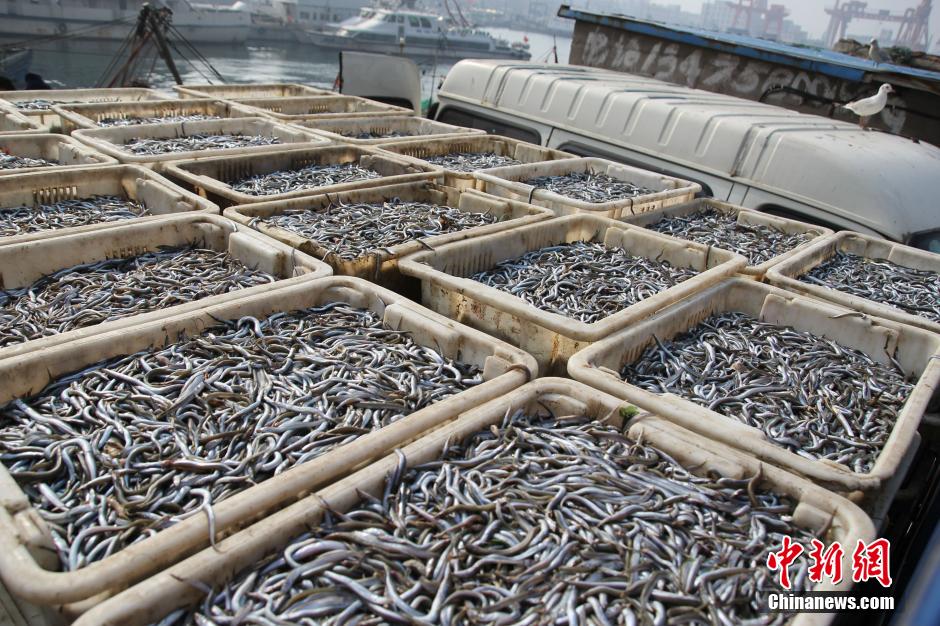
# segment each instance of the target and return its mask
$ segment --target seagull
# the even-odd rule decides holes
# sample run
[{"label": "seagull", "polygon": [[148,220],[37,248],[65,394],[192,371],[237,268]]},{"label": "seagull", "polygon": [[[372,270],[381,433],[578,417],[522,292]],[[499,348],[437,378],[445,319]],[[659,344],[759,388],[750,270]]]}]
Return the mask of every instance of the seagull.
[{"label": "seagull", "polygon": [[879,46],[877,39],[872,38],[869,45],[868,58],[876,63],[891,63],[891,57],[883,50]]},{"label": "seagull", "polygon": [[881,112],[886,106],[888,94],[895,92],[893,88],[890,84],[884,83],[879,89],[877,94],[873,96],[842,105],[842,108],[846,109],[854,113],[860,117],[860,126],[864,127],[864,121],[871,116]]}]

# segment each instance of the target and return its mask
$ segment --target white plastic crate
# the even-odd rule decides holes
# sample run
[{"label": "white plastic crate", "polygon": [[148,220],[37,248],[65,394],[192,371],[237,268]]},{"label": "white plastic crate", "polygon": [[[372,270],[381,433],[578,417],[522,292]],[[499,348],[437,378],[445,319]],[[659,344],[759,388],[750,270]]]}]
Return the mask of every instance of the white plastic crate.
[{"label": "white plastic crate", "polygon": [[[488,193],[529,202],[553,209],[559,215],[586,213],[619,219],[625,216],[690,201],[702,190],[699,184],[603,159],[585,157],[494,168],[477,172],[473,175],[482,183],[481,189]],[[597,203],[572,198],[528,184],[524,181],[543,176],[560,176],[573,173],[601,174],[642,187],[651,189],[652,193],[641,194],[633,197]]]},{"label": "white plastic crate", "polygon": [[[172,123],[77,130],[71,136],[124,163],[140,165],[160,170],[164,164],[171,161],[227,155],[240,155],[296,147],[311,147],[330,144],[328,140],[294,127],[276,123],[267,118],[248,117],[235,119]],[[163,153],[151,155],[136,154],[126,149],[124,145],[136,139],[172,139],[192,136],[198,134],[239,134],[279,139],[277,144]]]},{"label": "white plastic crate", "polygon": [[[356,278],[332,277],[300,282],[176,315],[167,315],[145,323],[0,361],[0,403],[38,391],[53,380],[107,359],[161,347],[200,333],[224,320],[237,320],[247,316],[259,318],[339,301],[371,310],[391,329],[408,332],[418,345],[430,347],[449,358],[481,367],[485,382],[433,404],[322,455],[212,504],[218,540],[374,461],[465,412],[522,385],[537,374],[533,358],[504,343],[446,319],[394,293]],[[0,465],[0,492],[7,506],[0,508],[0,575],[13,595],[38,605],[66,605],[60,611],[68,617],[83,611],[106,597],[185,558],[197,550],[209,546],[209,522],[205,514],[191,516],[72,573],[50,569],[49,535],[46,525],[6,468]]]},{"label": "white plastic crate", "polygon": [[700,198],[690,202],[632,215],[626,215],[619,219],[623,222],[647,228],[656,224],[663,219],[686,216],[702,210],[713,211],[726,216],[735,218],[737,223],[746,228],[750,226],[767,227],[783,233],[806,235],[807,240],[797,246],[762,263],[747,265],[740,273],[760,279],[774,266],[781,263],[805,250],[821,237],[833,234],[830,229],[794,220],[771,215],[741,207],[710,198]]},{"label": "white plastic crate", "polygon": [[69,133],[81,129],[93,129],[101,127],[99,121],[106,119],[151,118],[190,115],[210,115],[225,119],[258,116],[254,111],[231,103],[209,99],[176,99],[172,100],[129,102],[71,104],[56,105],[53,109],[61,118],[63,133]]},{"label": "white plastic crate", "polygon": [[43,128],[41,124],[20,113],[10,105],[4,105],[0,107],[0,137],[10,134],[37,133],[43,132]]},{"label": "white plastic crate", "polygon": [[[163,173],[224,207],[284,200],[327,193],[332,194],[350,190],[435,179],[441,176],[432,168],[390,155],[383,155],[364,147],[331,145],[322,147],[278,149],[238,156],[205,158],[186,161],[175,161],[167,164]],[[295,170],[314,164],[320,165],[343,164],[355,164],[378,173],[380,177],[317,187],[308,187],[284,193],[264,195],[253,195],[235,190],[231,185],[236,181],[283,170]]]},{"label": "white plastic crate", "polygon": [[140,88],[95,88],[89,89],[22,90],[0,92],[0,103],[6,103],[14,108],[40,126],[44,132],[58,131],[61,127],[61,121],[57,113],[53,111],[51,106],[44,110],[22,108],[26,103],[36,100],[44,100],[53,104],[60,103],[128,102],[162,100],[167,98],[155,90]]},{"label": "white plastic crate", "polygon": [[0,169],[0,176],[7,176],[30,172],[61,171],[82,167],[118,164],[117,160],[99,152],[68,136],[56,134],[31,133],[27,134],[10,134],[0,135],[0,153],[21,157],[35,158],[57,163],[45,166],[9,169]]},{"label": "white plastic crate", "polygon": [[933,253],[882,239],[848,231],[844,231],[819,240],[773,268],[767,274],[768,282],[788,290],[830,302],[872,315],[919,327],[940,334],[940,322],[906,312],[887,302],[875,301],[822,285],[803,281],[800,277],[829,260],[839,251],[871,259],[881,259],[909,268],[928,271],[940,275],[940,254]]},{"label": "white plastic crate", "polygon": [[[433,138],[416,140],[407,138],[398,141],[376,144],[377,149],[427,162],[426,158],[456,153],[490,153],[515,159],[524,163],[531,163],[568,158],[574,158],[574,155],[503,136],[486,135],[444,139]],[[476,189],[483,190],[483,183],[474,177],[473,173],[448,169],[436,164],[429,164],[433,167],[443,170],[445,176],[444,184],[461,189]]]},{"label": "white plastic crate", "polygon": [[281,97],[332,95],[332,91],[296,83],[260,83],[256,84],[197,84],[174,86],[174,90],[182,98],[221,98],[225,99],[246,98]]},{"label": "white plastic crate", "polygon": [[325,263],[218,215],[192,212],[153,220],[128,220],[94,230],[51,237],[41,240],[0,246],[0,284],[5,290],[26,287],[46,276],[74,266],[112,259],[126,258],[157,251],[163,246],[184,246],[192,244],[229,254],[247,267],[273,275],[278,281],[148,312],[0,348],[0,359],[9,358],[76,339],[91,337],[122,328],[131,328],[141,323],[173,314],[180,314],[229,300],[271,290],[298,280],[330,276],[333,270]]},{"label": "white plastic crate", "polygon": [[[471,191],[460,191],[430,182],[419,181],[315,196],[227,208],[225,215],[329,263],[336,273],[367,278],[381,282],[396,283],[399,278],[397,262],[411,253],[430,248],[435,249],[447,243],[477,238],[546,220],[552,217],[551,212],[543,208],[498,198]],[[259,220],[293,210],[323,210],[334,204],[371,203],[389,202],[397,199],[404,202],[421,202],[457,208],[464,212],[487,213],[499,217],[499,222],[402,243],[388,248],[377,248],[366,255],[350,260],[343,259],[336,255],[322,242],[312,240],[280,227],[267,225]]]},{"label": "white plastic crate", "polygon": [[[317,528],[328,511],[347,512],[361,502],[365,494],[380,499],[389,476],[393,475],[401,460],[394,453],[220,542],[217,551],[208,548],[99,604],[77,620],[74,626],[138,626],[155,623],[179,607],[198,606],[207,591],[230,581],[234,576],[282,550],[296,536]],[[792,518],[793,524],[820,535],[826,546],[836,541],[853,548],[858,541],[871,542],[876,532],[867,516],[854,504],[805,480],[644,412],[624,425],[624,438],[655,446],[695,475],[721,477],[742,481],[758,476],[757,488],[785,496],[796,503]],[[584,415],[618,425],[624,421],[618,414],[625,404],[615,397],[566,379],[542,378],[471,410],[400,450],[410,468],[440,459],[443,449],[500,423],[516,409],[543,415],[549,410],[558,415]],[[834,614],[803,614],[786,621],[789,626],[825,626],[833,622]],[[850,574],[835,584],[828,580],[813,587],[816,592],[847,592],[853,585]],[[843,571],[851,572],[852,549],[846,548],[841,558]],[[699,574],[707,574],[709,569],[704,566]]]},{"label": "white plastic crate", "polygon": [[[219,207],[205,199],[184,190],[149,170],[140,167],[116,165],[84,168],[73,168],[62,171],[51,170],[0,177],[0,210],[23,206],[32,207],[100,195],[116,196],[139,202],[147,209],[148,215],[137,220],[150,220],[173,214],[196,211],[215,214],[219,214]],[[96,230],[118,222],[90,224],[71,228],[42,230],[19,235],[0,237],[0,245],[38,240],[62,235]]]},{"label": "white plastic crate", "polygon": [[310,119],[294,122],[293,126],[310,131],[335,143],[362,144],[378,144],[406,138],[425,137],[434,139],[486,134],[482,130],[455,126],[415,116],[387,116],[350,119]]},{"label": "white plastic crate", "polygon": [[[940,382],[940,336],[920,329],[858,314],[841,307],[793,294],[772,286],[741,278],[735,278],[721,283],[688,298],[574,355],[568,363],[568,372],[575,379],[619,397],[711,438],[743,450],[765,461],[807,477],[824,487],[844,493],[862,492],[864,507],[876,520],[881,520],[897,490],[919,441],[917,428]],[[763,432],[673,394],[654,394],[622,380],[619,375],[624,366],[637,360],[655,340],[666,341],[694,327],[711,315],[730,311],[741,312],[765,322],[807,331],[861,351],[879,363],[886,364],[894,357],[906,373],[915,377],[917,384],[903,406],[887,442],[870,472],[861,475],[845,465],[805,458],[769,441]]]},{"label": "white plastic crate", "polygon": [[320,119],[351,119],[366,117],[413,115],[413,110],[354,96],[342,95],[323,96],[280,97],[266,98],[238,98],[231,101],[254,110],[258,114],[266,115],[278,120],[287,122]]},{"label": "white plastic crate", "polygon": [[[422,286],[422,302],[439,313],[485,331],[524,349],[536,358],[542,372],[563,373],[568,358],[579,350],[649,316],[666,306],[701,291],[740,270],[746,264],[743,256],[656,234],[612,220],[589,215],[576,215],[546,221],[465,241],[435,247],[434,251],[419,252],[399,261],[401,274],[419,279]],[[519,297],[471,279],[472,274],[490,269],[502,261],[518,257],[528,252],[555,245],[582,241],[602,243],[609,248],[619,248],[632,255],[669,262],[675,267],[695,269],[699,274],[593,323],[537,308]]]}]

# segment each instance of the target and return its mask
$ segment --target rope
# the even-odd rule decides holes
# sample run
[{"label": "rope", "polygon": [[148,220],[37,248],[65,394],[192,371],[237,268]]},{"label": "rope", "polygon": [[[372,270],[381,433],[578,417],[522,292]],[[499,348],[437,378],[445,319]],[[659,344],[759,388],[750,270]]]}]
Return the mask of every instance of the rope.
[{"label": "rope", "polygon": [[210,84],[212,84],[212,79],[208,76],[191,60],[178,48],[173,40],[167,39],[168,44],[180,57],[187,64],[199,75]]},{"label": "rope", "polygon": [[112,57],[111,61],[102,73],[97,81],[96,86],[100,87],[104,85],[111,74],[116,70],[118,61],[123,57],[131,42],[135,34],[135,29],[131,29],[123,41],[119,49]]},{"label": "rope", "polygon": [[[169,31],[181,41],[220,81],[224,82],[224,78],[204,55],[191,43],[182,34],[172,23],[168,23]],[[173,46],[175,50],[177,48]]]}]

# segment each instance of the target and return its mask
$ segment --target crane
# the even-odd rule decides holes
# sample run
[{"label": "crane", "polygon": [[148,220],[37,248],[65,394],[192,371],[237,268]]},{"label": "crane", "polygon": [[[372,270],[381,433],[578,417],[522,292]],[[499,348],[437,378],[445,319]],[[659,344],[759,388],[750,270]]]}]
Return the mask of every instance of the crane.
[{"label": "crane", "polygon": [[917,7],[909,8],[902,14],[893,14],[888,10],[868,11],[868,3],[861,0],[849,0],[840,5],[840,0],[835,0],[835,6],[824,9],[830,16],[830,21],[824,36],[827,46],[832,47],[836,42],[845,37],[848,26],[852,20],[865,20],[900,24],[894,44],[917,50],[925,50],[929,43],[928,25],[932,6],[932,0],[922,0]]}]

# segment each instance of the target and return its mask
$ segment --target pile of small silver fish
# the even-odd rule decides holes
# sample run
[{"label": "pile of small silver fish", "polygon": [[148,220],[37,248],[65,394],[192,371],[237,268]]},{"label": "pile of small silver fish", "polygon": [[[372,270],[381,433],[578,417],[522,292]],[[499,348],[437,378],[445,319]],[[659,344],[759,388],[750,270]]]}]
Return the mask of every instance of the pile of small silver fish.
[{"label": "pile of small silver fish", "polygon": [[0,208],[0,237],[18,235],[41,231],[75,227],[98,223],[109,222],[146,216],[149,210],[138,202],[115,196],[92,196],[73,200],[64,200],[56,203],[39,205],[34,207],[26,206]]},{"label": "pile of small silver fish", "polygon": [[45,111],[50,110],[54,105],[73,103],[72,102],[42,99],[34,99],[34,100],[14,102],[15,108],[26,111]]},{"label": "pile of small silver fish", "polygon": [[332,303],[314,309],[227,322],[169,346],[108,360],[57,380],[29,399],[16,399],[0,409],[0,458],[50,529],[63,570],[73,571],[110,555],[190,516],[207,515],[214,546],[214,504],[303,462],[309,461],[420,409],[482,382],[482,373],[473,366],[449,361],[433,350],[414,343],[409,334],[385,328],[379,315],[341,303]]},{"label": "pile of small silver fish", "polygon": [[468,153],[453,153],[423,158],[426,162],[437,165],[449,170],[461,172],[471,172],[483,169],[523,164],[520,160],[490,152],[472,152]]},{"label": "pile of small silver fish", "polygon": [[573,172],[563,175],[546,175],[522,181],[523,183],[540,189],[544,189],[564,196],[573,199],[591,203],[602,203],[632,198],[642,195],[653,193],[653,190],[622,180],[617,179],[605,174],[596,174],[584,172]]},{"label": "pile of small silver fish", "polygon": [[373,170],[362,167],[354,162],[339,164],[313,164],[293,170],[282,170],[254,176],[230,183],[233,190],[243,193],[260,196],[287,193],[303,189],[348,183],[356,181],[379,178],[381,174]]},{"label": "pile of small silver fish", "polygon": [[389,131],[385,132],[381,131],[339,131],[339,134],[348,137],[362,140],[369,139],[385,138],[406,137],[414,136],[415,133],[404,131]]},{"label": "pile of small silver fish", "polygon": [[[793,524],[794,501],[760,487],[760,475],[742,479],[698,477],[660,449],[628,439],[616,428],[583,416],[535,417],[519,413],[445,450],[441,459],[409,468],[403,454],[381,497],[365,495],[348,513],[330,512],[318,526],[208,595],[200,606],[171,613],[160,625],[183,624],[491,624],[495,625],[782,624],[793,616],[767,612],[768,595],[783,591],[765,560],[786,536],[806,546],[818,535]],[[809,558],[791,565],[792,594],[810,590]]]},{"label": "pile of small silver fish", "polygon": [[621,248],[609,248],[600,243],[576,242],[552,246],[528,252],[522,256],[500,262],[493,268],[477,273],[469,278],[521,298],[539,309],[577,319],[586,323],[594,323],[696,275],[695,269],[674,267],[669,263],[631,255]]},{"label": "pile of small silver fish", "polygon": [[655,341],[638,360],[626,366],[620,374],[626,382],[655,393],[673,393],[716,412],[762,430],[770,440],[808,459],[835,461],[861,473],[870,471],[888,438],[913,385],[893,358],[891,367],[879,364],[863,353],[814,334],[760,321],[737,312],[714,315],[671,341]]},{"label": "pile of small silver fish", "polygon": [[940,272],[910,268],[882,259],[873,259],[838,251],[833,257],[800,277],[801,281],[820,285],[841,291],[900,309],[909,314],[919,316],[935,322],[940,322]]},{"label": "pile of small silver fish", "polygon": [[4,170],[26,168],[44,167],[58,165],[58,161],[54,160],[48,160],[41,158],[36,158],[20,156],[4,153],[0,150],[0,170]]},{"label": "pile of small silver fish", "polygon": [[130,257],[112,259],[68,267],[42,278],[26,287],[0,291],[0,348],[125,317],[157,310],[274,281],[275,276],[249,268],[225,252],[188,246],[184,247],[164,247],[157,251]]},{"label": "pile of small silver fish", "polygon": [[654,231],[730,251],[747,257],[749,265],[759,265],[791,250],[811,239],[811,235],[807,233],[787,233],[771,226],[739,223],[735,215],[727,214],[711,209],[704,209],[682,216],[668,217],[645,227]]},{"label": "pile of small silver fish", "polygon": [[193,114],[189,115],[173,115],[150,117],[103,118],[96,123],[100,127],[115,127],[146,124],[161,123],[169,123],[216,120],[222,119],[220,116],[199,114]]},{"label": "pile of small silver fish", "polygon": [[399,244],[497,222],[498,217],[488,214],[467,212],[451,207],[395,199],[382,203],[334,204],[323,210],[291,210],[266,218],[256,218],[251,224],[261,223],[282,228],[313,241],[341,259],[353,260],[376,250],[385,249]]},{"label": "pile of small silver fish", "polygon": [[280,139],[272,136],[254,135],[246,135],[237,133],[216,135],[208,134],[195,134],[183,137],[162,139],[136,138],[124,144],[124,148],[136,155],[155,155],[193,151],[230,149],[255,146],[260,146],[280,144]]}]

